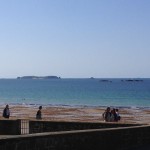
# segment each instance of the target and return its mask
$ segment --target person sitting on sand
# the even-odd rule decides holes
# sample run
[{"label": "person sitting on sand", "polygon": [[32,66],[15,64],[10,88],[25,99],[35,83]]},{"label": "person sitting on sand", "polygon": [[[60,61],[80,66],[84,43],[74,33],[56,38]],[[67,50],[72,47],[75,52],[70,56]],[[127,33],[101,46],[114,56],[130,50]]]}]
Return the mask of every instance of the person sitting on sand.
[{"label": "person sitting on sand", "polygon": [[3,117],[5,118],[9,118],[10,116],[10,114],[9,105],[7,104],[3,111]]},{"label": "person sitting on sand", "polygon": [[42,119],[42,115],[41,110],[42,110],[42,106],[39,106],[39,110],[38,110],[36,115],[36,119]]}]

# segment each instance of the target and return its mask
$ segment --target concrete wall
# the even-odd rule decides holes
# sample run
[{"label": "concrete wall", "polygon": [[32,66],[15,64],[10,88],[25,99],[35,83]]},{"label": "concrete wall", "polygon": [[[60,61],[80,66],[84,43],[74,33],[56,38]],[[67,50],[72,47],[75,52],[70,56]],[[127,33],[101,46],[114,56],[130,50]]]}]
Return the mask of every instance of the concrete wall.
[{"label": "concrete wall", "polygon": [[0,135],[17,135],[21,134],[21,128],[20,130],[21,125],[21,121],[19,120],[11,120],[7,119],[9,120],[0,120]]},{"label": "concrete wall", "polygon": [[1,138],[0,141],[0,150],[110,150],[108,149],[117,150],[135,150],[142,147],[150,148],[149,142],[150,140],[150,126],[140,126],[136,127],[122,127],[110,129],[97,129],[85,130],[69,131],[57,132],[45,133],[41,133],[29,135],[22,135],[18,136]]},{"label": "concrete wall", "polygon": [[41,121],[33,120],[35,121],[21,120],[11,120],[7,119],[9,120],[0,120],[0,135],[15,135],[26,134],[31,133],[29,134],[36,133],[48,132],[59,131],[66,131],[75,130],[92,129],[110,128],[117,127],[121,127],[134,126],[137,124],[127,124],[109,123],[98,123],[74,122],[59,122]]},{"label": "concrete wall", "polygon": [[124,127],[133,126],[137,126],[137,124],[128,124],[112,123],[97,123],[81,122],[58,122],[50,121],[52,122],[48,121],[30,121],[29,124],[29,132],[30,134],[35,133],[49,132],[58,131],[65,131],[76,130],[93,129],[109,128]]}]

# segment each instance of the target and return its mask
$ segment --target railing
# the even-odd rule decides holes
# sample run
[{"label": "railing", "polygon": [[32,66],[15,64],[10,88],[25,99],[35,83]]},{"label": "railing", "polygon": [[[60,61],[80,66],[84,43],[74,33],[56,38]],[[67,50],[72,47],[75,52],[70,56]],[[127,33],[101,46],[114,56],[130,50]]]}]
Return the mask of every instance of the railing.
[{"label": "railing", "polygon": [[29,120],[24,120],[26,119],[22,120],[21,119],[21,123],[20,127],[22,128],[20,128],[21,132],[21,136],[23,134],[29,134]]}]

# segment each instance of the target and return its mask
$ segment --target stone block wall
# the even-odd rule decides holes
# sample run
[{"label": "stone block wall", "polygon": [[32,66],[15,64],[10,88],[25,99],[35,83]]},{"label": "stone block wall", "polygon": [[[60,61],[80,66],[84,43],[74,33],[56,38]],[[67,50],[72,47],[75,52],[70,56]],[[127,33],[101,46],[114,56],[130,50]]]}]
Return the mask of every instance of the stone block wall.
[{"label": "stone block wall", "polygon": [[77,130],[94,129],[109,128],[124,127],[133,126],[137,126],[137,124],[128,124],[112,123],[97,123],[81,122],[62,122],[46,121],[30,121],[29,124],[29,132],[30,134],[35,133],[49,132],[60,131],[64,131]]},{"label": "stone block wall", "polygon": [[38,133],[46,132],[63,131],[78,130],[93,129],[110,128],[117,127],[121,127],[134,126],[138,124],[128,124],[110,123],[97,123],[79,122],[59,122],[45,121],[29,120],[31,121],[25,120],[11,120],[7,119],[9,120],[0,120],[0,135],[15,135],[26,134],[31,133],[29,134]]},{"label": "stone block wall", "polygon": [[136,127],[121,127],[109,129],[93,129],[87,130],[67,131],[63,131],[47,133],[41,133],[29,135],[21,135],[12,137],[8,137],[4,139],[0,137],[0,150],[101,150],[107,150],[111,149],[116,150],[136,150],[137,148],[145,146],[150,148],[149,142],[150,140],[150,126],[138,126]]},{"label": "stone block wall", "polygon": [[0,135],[20,135],[21,133],[21,128],[20,130],[21,126],[21,120],[11,120],[7,119],[9,120],[0,120]]}]

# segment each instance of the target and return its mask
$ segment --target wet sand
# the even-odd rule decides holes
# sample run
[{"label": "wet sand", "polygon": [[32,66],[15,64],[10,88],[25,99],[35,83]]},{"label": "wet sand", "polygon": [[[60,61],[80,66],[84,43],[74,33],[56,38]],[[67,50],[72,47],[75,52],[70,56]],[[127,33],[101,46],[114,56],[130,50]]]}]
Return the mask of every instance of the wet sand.
[{"label": "wet sand", "polygon": [[[64,106],[66,107],[60,106],[43,106],[42,113],[42,120],[57,121],[70,121],[89,122],[104,122],[103,118],[102,117],[102,113],[105,111],[106,107],[70,107]],[[119,108],[119,112],[121,116],[121,121],[120,119],[119,123],[135,123],[146,124],[150,124],[150,109],[146,108],[148,109],[128,108]],[[35,119],[35,116],[38,109],[38,106],[18,105],[9,105],[10,107],[11,114],[10,119],[31,119],[29,120]],[[3,119],[2,114],[4,107],[5,106],[0,106],[0,119]]]}]

